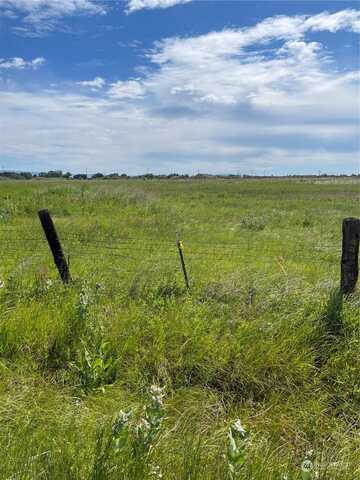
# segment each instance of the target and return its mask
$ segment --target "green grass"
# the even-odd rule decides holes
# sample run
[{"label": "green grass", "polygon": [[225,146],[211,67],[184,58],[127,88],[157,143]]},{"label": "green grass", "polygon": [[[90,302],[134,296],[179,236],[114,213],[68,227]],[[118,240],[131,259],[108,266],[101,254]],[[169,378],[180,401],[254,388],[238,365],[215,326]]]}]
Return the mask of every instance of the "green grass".
[{"label": "green grass", "polygon": [[[360,478],[360,350],[359,293],[342,300],[338,295],[342,218],[359,215],[359,182],[350,180],[322,182],[280,180],[268,181],[245,180],[167,181],[122,180],[118,181],[37,181],[0,183],[0,368],[0,479],[116,479],[213,480],[232,479],[277,480],[286,479],[355,480]],[[40,208],[50,209],[70,263],[73,283],[65,288],[60,282],[36,214]],[[159,426],[149,400],[149,387],[154,384],[165,388]],[[180,231],[192,289],[185,289],[175,239]],[[235,437],[236,450],[231,451],[230,427],[239,418],[247,431],[246,439]],[[118,431],[114,426],[119,412],[132,410],[131,420]],[[308,474],[300,468],[308,450],[312,450],[313,470]],[[156,419],[148,438],[139,426],[145,418]]]}]

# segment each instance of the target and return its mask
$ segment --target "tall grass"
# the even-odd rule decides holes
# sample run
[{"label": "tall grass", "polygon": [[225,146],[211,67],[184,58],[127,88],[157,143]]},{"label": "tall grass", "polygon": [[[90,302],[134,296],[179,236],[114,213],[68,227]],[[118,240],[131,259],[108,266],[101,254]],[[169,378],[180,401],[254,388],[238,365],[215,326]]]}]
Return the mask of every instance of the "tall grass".
[{"label": "tall grass", "polygon": [[[342,217],[358,215],[358,184],[336,183],[233,181],[145,182],[132,180],[113,182],[7,182],[0,185],[4,214],[0,214],[0,244],[2,248],[0,278],[0,478],[99,479],[256,479],[337,479],[353,480],[360,478],[359,451],[360,364],[359,293],[344,299],[338,295],[339,252]],[[66,252],[70,254],[73,283],[65,288],[58,279],[35,213],[41,208],[48,208],[52,213]],[[190,293],[184,287],[175,241],[175,232],[180,230],[191,283]]]}]

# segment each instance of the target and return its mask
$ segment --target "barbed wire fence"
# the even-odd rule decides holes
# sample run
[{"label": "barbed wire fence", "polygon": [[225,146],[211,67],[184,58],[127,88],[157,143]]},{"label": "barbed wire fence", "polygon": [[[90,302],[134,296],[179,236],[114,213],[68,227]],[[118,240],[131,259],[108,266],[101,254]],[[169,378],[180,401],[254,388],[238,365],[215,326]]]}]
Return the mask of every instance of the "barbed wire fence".
[{"label": "barbed wire fence", "polygon": [[86,260],[95,265],[102,264],[105,256],[111,263],[109,270],[126,274],[134,273],[139,267],[146,265],[151,266],[162,264],[173,271],[177,269],[183,274],[186,287],[190,289],[198,263],[219,262],[226,261],[233,265],[240,264],[249,266],[252,262],[261,260],[261,264],[279,269],[286,273],[287,265],[310,263],[315,264],[325,264],[329,267],[341,266],[341,276],[340,285],[345,294],[353,292],[358,278],[358,257],[360,230],[360,219],[344,219],[342,245],[320,243],[316,245],[306,254],[301,250],[280,249],[276,253],[263,247],[251,250],[248,243],[229,241],[210,241],[191,238],[181,238],[178,234],[173,240],[154,238],[140,239],[133,236],[104,235],[100,237],[79,232],[61,232],[61,243],[49,213],[45,210],[43,214],[52,224],[50,237],[48,230],[48,222],[42,223],[45,238],[40,229],[36,234],[25,234],[18,227],[8,226],[0,227],[5,236],[1,239],[2,255],[29,264],[41,261],[48,262],[49,246],[60,275],[65,284],[71,281],[70,268],[77,259]]}]

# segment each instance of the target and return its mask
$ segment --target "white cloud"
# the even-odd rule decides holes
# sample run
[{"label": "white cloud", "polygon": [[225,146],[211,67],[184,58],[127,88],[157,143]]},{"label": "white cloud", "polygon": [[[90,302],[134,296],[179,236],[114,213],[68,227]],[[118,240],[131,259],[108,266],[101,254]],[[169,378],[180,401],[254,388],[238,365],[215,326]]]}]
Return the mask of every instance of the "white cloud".
[{"label": "white cloud", "polygon": [[77,82],[78,85],[85,87],[89,87],[94,90],[97,90],[102,88],[105,86],[106,82],[102,77],[95,77],[93,80]]},{"label": "white cloud", "polygon": [[58,90],[36,93],[0,91],[0,119],[6,119],[1,146],[1,157],[21,161],[38,159],[41,168],[60,167],[71,170],[80,170],[86,167],[91,170],[105,169],[139,173],[149,170],[160,172],[176,171],[191,172],[198,170],[211,172],[261,172],[312,171],[319,169],[331,171],[354,171],[358,168],[359,156],[359,71],[339,71],[328,50],[318,42],[308,41],[307,32],[320,28],[335,32],[343,29],[356,32],[359,15],[351,9],[333,14],[325,13],[315,16],[273,17],[249,28],[225,30],[195,37],[165,39],[156,43],[148,56],[154,68],[147,68],[142,77],[106,84],[102,78],[80,82],[85,86],[98,90],[98,95],[70,95]]},{"label": "white cloud", "polygon": [[[323,118],[307,124],[300,122],[287,125],[259,118],[235,117],[226,118],[218,112],[204,117],[175,118],[163,116],[138,105],[114,102],[110,99],[92,98],[82,95],[68,95],[55,90],[37,94],[26,92],[0,92],[0,118],[7,118],[3,123],[1,149],[2,158],[11,158],[14,164],[6,164],[7,169],[21,164],[25,168],[28,161],[29,169],[61,168],[73,171],[89,170],[120,171],[136,174],[149,170],[159,172],[179,171],[192,173],[198,170],[214,173],[221,172],[233,173],[239,171],[247,173],[254,171],[259,172],[310,171],[314,168],[346,170],[356,169],[357,159],[353,152],[330,150],[335,139],[350,139],[357,134],[356,126],[336,125],[328,126]],[[299,138],[303,140],[303,147],[276,144],[276,139]],[[330,146],[324,140],[330,140]]]},{"label": "white cloud", "polygon": [[15,18],[19,18],[23,23],[23,27],[16,27],[15,31],[22,34],[32,36],[40,36],[54,29],[59,26],[59,21],[64,17],[74,15],[99,15],[107,13],[104,6],[93,0],[0,0],[0,15]]},{"label": "white cloud", "polygon": [[[325,13],[311,17],[300,16],[290,17],[275,17],[267,19],[253,27],[240,29],[229,29],[196,37],[182,38],[172,38],[157,42],[149,57],[158,68],[143,79],[142,86],[162,103],[193,106],[200,103],[216,104],[226,106],[236,105],[255,110],[267,107],[267,113],[291,110],[296,105],[302,115],[309,115],[308,109],[312,104],[315,116],[321,115],[317,108],[328,104],[326,111],[332,111],[336,99],[329,103],[327,96],[338,92],[344,103],[336,108],[337,113],[348,111],[353,119],[357,113],[352,99],[357,93],[356,75],[341,73],[330,67],[333,60],[320,43],[305,41],[306,32],[315,28],[343,29],[356,31],[360,13],[352,10],[346,10],[333,14]],[[268,45],[271,40],[282,40],[282,45],[266,54],[254,50],[254,46]]]},{"label": "white cloud", "polygon": [[236,29],[228,29],[218,32],[212,32],[197,37],[181,38],[172,38],[157,42],[156,48],[151,56],[154,61],[161,64],[171,61],[185,62],[194,64],[206,60],[210,60],[219,56],[239,55],[245,48],[255,44],[266,44],[273,40],[294,40],[302,38],[310,30],[326,30],[330,31],[345,30],[359,32],[360,11],[348,9],[334,14],[325,13],[313,16],[281,16],[271,17],[251,27]]},{"label": "white cloud", "polygon": [[138,80],[129,80],[127,81],[119,81],[115,83],[111,84],[111,85],[108,91],[109,96],[115,99],[136,99],[143,98],[146,90],[143,84]]},{"label": "white cloud", "polygon": [[127,9],[125,10],[129,13],[144,9],[149,9],[168,8],[179,4],[183,4],[188,3],[193,0],[129,0],[127,4]]},{"label": "white cloud", "polygon": [[5,69],[7,70],[12,69],[16,70],[31,69],[35,70],[41,66],[45,63],[45,59],[42,57],[38,57],[32,60],[27,61],[20,57],[15,57],[10,59],[0,59],[0,69]]},{"label": "white cloud", "polygon": [[340,30],[345,30],[349,29],[355,32],[360,33],[360,12],[356,10],[352,9],[347,9],[331,14],[325,12],[309,17],[308,18],[305,23],[305,28],[308,29],[308,28],[315,31],[329,31],[334,33]]}]

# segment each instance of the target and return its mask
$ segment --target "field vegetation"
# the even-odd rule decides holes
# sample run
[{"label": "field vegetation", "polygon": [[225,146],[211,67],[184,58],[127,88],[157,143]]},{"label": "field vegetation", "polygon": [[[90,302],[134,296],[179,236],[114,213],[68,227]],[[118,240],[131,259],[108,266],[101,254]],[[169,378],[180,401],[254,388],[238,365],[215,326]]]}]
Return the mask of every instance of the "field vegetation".
[{"label": "field vegetation", "polygon": [[[48,479],[99,480],[106,479],[221,480],[225,479],[278,480],[355,480],[360,478],[360,351],[359,292],[343,299],[338,293],[341,246],[341,223],[344,217],[359,216],[359,180],[172,180],[81,181],[56,180],[0,181],[0,479]],[[36,214],[43,207],[51,212],[69,262],[73,281],[67,287],[61,284]],[[191,290],[185,288],[175,241],[177,231],[182,241]]]}]

